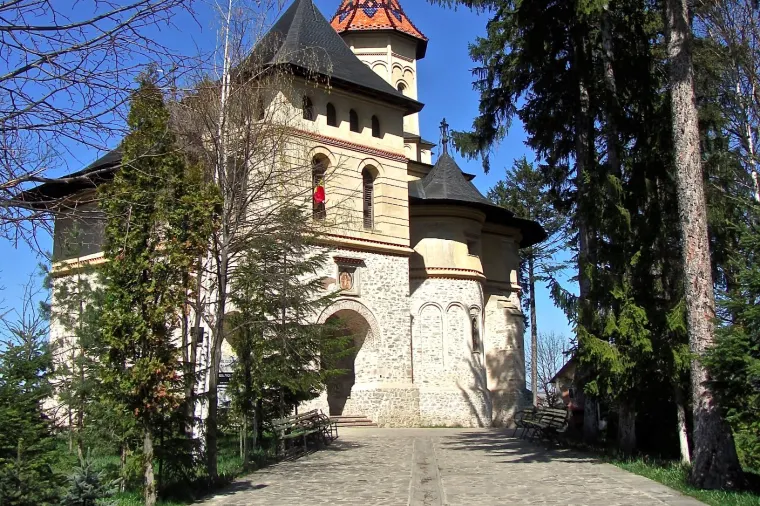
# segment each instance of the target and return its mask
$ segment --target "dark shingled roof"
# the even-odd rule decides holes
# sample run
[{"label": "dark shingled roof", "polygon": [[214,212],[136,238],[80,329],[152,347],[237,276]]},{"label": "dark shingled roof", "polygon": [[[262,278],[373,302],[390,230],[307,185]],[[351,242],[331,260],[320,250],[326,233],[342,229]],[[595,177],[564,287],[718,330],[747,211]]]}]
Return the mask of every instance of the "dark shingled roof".
[{"label": "dark shingled roof", "polygon": [[468,180],[455,161],[448,153],[444,152],[439,158],[434,167],[423,179],[409,183],[410,204],[415,205],[437,204],[448,205],[459,205],[476,208],[484,212],[488,221],[520,229],[522,236],[521,247],[528,247],[543,241],[547,236],[542,226],[536,222],[517,217],[510,211],[494,204],[482,195],[472,182]]},{"label": "dark shingled roof", "polygon": [[426,177],[410,185],[410,196],[426,200],[449,200],[481,204],[492,205],[490,201],[483,196],[471,182],[467,180],[461,170],[453,159],[447,152],[439,157],[436,164]]},{"label": "dark shingled roof", "polygon": [[379,76],[365,64],[359,60],[313,3],[312,0],[296,0],[255,47],[251,57],[260,65],[289,65],[309,77],[316,75],[327,77],[332,85],[355,90],[404,107],[408,113],[419,112],[424,105],[405,96]]},{"label": "dark shingled roof", "polygon": [[35,207],[44,208],[51,203],[55,204],[59,199],[83,190],[96,188],[99,184],[111,180],[116,170],[120,167],[122,157],[121,148],[115,148],[81,170],[62,177],[73,181],[58,181],[45,183],[23,193],[23,199],[28,202],[33,203]]}]

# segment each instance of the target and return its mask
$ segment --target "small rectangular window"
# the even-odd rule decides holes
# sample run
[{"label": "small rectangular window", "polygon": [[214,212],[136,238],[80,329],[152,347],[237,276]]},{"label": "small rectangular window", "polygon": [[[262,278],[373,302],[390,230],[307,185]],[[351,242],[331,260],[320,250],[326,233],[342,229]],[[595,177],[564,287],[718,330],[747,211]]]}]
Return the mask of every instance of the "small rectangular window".
[{"label": "small rectangular window", "polygon": [[363,187],[363,224],[365,229],[370,229],[374,228],[374,179],[372,174],[368,168],[365,168],[362,173]]},{"label": "small rectangular window", "polygon": [[364,229],[372,229],[374,225],[373,221],[373,185],[370,183],[369,185],[365,185],[364,190],[364,206],[363,213]]}]

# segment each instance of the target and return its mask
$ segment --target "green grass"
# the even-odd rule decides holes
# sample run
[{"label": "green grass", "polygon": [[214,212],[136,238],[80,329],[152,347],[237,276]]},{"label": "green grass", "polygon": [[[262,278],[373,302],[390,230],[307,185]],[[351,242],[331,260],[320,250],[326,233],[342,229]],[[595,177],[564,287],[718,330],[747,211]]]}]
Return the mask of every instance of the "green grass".
[{"label": "green grass", "polygon": [[[221,435],[219,442],[218,466],[219,480],[213,483],[209,481],[200,462],[190,482],[167,484],[163,493],[165,499],[157,501],[159,506],[182,506],[191,504],[196,500],[224,487],[238,477],[267,465],[273,459],[270,451],[256,450],[251,457],[251,469],[244,470],[239,452],[238,439],[236,435],[229,436]],[[68,443],[65,438],[61,438],[58,443],[57,459],[54,464],[55,470],[60,474],[67,477],[72,473],[72,469],[79,463],[75,452],[69,454]],[[107,471],[106,479],[113,479],[118,476],[120,464],[119,456],[94,450],[89,455],[97,469]],[[129,489],[113,498],[115,506],[135,506],[144,505],[142,491],[135,489]],[[271,441],[267,439],[264,444],[271,445]]]},{"label": "green grass", "polygon": [[716,506],[760,506],[760,495],[747,492],[706,491],[689,486],[687,479],[689,468],[679,463],[667,462],[660,462],[642,459],[619,461],[612,460],[611,463],[629,472],[646,477],[676,490],[686,495],[691,496],[709,505]]},{"label": "green grass", "polygon": [[[142,506],[146,503],[144,503],[142,494],[138,492],[125,492],[114,497],[115,503],[118,506]],[[156,503],[160,506],[184,506],[190,503],[184,502],[178,502],[160,500]]]}]

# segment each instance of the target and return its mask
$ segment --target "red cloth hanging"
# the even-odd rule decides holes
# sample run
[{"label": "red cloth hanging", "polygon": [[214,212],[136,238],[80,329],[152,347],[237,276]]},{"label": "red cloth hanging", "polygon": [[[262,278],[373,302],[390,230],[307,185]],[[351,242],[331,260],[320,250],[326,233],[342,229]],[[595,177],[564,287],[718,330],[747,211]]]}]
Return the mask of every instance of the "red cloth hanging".
[{"label": "red cloth hanging", "polygon": [[323,184],[319,183],[314,193],[314,201],[318,204],[320,204],[325,203],[326,199],[325,189]]}]

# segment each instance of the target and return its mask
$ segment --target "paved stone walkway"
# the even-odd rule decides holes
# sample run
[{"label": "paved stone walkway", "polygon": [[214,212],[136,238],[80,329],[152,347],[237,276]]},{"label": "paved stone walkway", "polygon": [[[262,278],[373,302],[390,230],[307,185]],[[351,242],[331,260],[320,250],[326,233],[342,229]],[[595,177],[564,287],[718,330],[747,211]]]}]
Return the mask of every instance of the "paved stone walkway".
[{"label": "paved stone walkway", "polygon": [[209,506],[241,506],[256,505],[279,506],[315,505],[398,506],[457,506],[558,505],[617,506],[638,505],[697,506],[701,503],[654,482],[568,450],[547,450],[542,446],[510,438],[511,431],[460,429],[343,429],[339,439],[326,449],[292,462],[286,462],[264,469],[236,482],[223,493],[205,502]]}]

